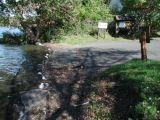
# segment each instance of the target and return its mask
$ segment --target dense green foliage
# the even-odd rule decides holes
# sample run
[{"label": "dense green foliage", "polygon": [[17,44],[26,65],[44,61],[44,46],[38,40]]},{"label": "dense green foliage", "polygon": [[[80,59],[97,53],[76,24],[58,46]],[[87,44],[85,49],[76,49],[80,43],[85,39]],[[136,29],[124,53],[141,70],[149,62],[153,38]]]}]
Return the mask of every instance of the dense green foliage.
[{"label": "dense green foliage", "polygon": [[24,35],[11,34],[7,32],[4,32],[3,35],[3,43],[6,44],[15,44],[18,45],[23,44],[27,41],[24,41],[23,36]]},{"label": "dense green foliage", "polygon": [[74,21],[75,29],[73,29],[76,33],[77,34],[85,32],[86,33],[94,31],[94,27],[95,25],[97,30],[97,25],[98,21],[108,21],[110,20],[112,16],[110,12],[108,5],[109,7],[109,5],[105,3],[105,0],[97,0],[99,1],[95,0],[81,0],[83,1],[76,0],[78,1],[74,1],[74,12],[73,12],[75,20],[74,18]]},{"label": "dense green foliage", "polygon": [[19,26],[24,32],[26,37],[26,41],[27,39],[29,43],[34,43],[39,41],[44,42],[45,42],[49,41],[53,39],[56,40],[57,38],[62,36],[62,35],[70,32],[78,34],[79,33],[89,26],[91,27],[95,23],[99,20],[104,20],[104,21],[109,19],[110,15],[108,7],[104,0],[87,0],[89,1],[83,0],[82,1],[76,0],[30,0],[24,1],[20,0],[19,2],[11,1],[10,0],[6,6],[6,8],[16,11],[15,12],[15,17],[7,17],[8,19],[8,24],[14,25],[15,26]]},{"label": "dense green foliage", "polygon": [[72,10],[71,2],[68,0],[65,1],[65,2],[62,0],[38,0],[29,0],[27,1],[22,1],[16,2],[10,1],[8,5],[10,9],[11,8],[15,10],[15,12],[16,16],[12,19],[15,19],[16,23],[15,25],[15,22],[12,22],[12,24],[17,26],[21,27],[24,33],[25,33],[26,39],[28,42],[34,44],[34,43],[39,41],[43,42],[47,42],[49,40],[54,39],[51,37],[58,36],[59,30],[60,28],[64,28],[71,25],[72,23]]},{"label": "dense green foliage", "polygon": [[[130,117],[134,119],[152,120],[159,119],[157,118],[156,118],[159,113],[160,103],[160,78],[160,62],[152,61],[147,61],[145,62],[137,60],[133,60],[123,64],[114,66],[104,72],[101,77],[104,78],[106,78],[110,76],[117,76],[115,77],[119,79],[116,79],[117,82],[121,81],[120,82],[124,84],[122,84],[123,88],[129,91],[129,95],[132,95],[132,99],[136,99],[135,105],[133,105],[129,106],[132,115]],[[124,94],[126,93],[122,93],[120,94]],[[134,93],[133,96],[132,93],[133,93]]]},{"label": "dense green foliage", "polygon": [[[47,42],[51,40],[55,41],[59,38],[67,34],[75,34],[75,35],[83,33],[87,34],[91,33],[96,32],[97,26],[97,21],[107,21],[107,22],[111,21],[114,14],[126,14],[135,16],[139,22],[143,22],[148,25],[150,25],[157,29],[160,25],[160,16],[159,12],[160,2],[159,0],[153,0],[155,1],[147,0],[109,0],[19,0],[17,3],[16,0],[8,0],[7,4],[0,4],[0,10],[2,11],[6,10],[10,11],[14,11],[15,16],[10,17],[7,15],[0,18],[0,24],[9,24],[20,28],[24,31],[26,40],[30,43],[34,43],[39,41],[42,42]],[[122,9],[117,8],[119,5]],[[116,8],[118,10],[112,10]],[[110,5],[113,3],[113,6]]]},{"label": "dense green foliage", "polygon": [[122,13],[123,11],[123,14],[127,13],[128,14],[136,16],[139,21],[143,21],[146,23],[144,24],[150,25],[156,28],[158,28],[160,25],[160,12],[159,14],[160,8],[160,0],[122,0],[124,7]]}]

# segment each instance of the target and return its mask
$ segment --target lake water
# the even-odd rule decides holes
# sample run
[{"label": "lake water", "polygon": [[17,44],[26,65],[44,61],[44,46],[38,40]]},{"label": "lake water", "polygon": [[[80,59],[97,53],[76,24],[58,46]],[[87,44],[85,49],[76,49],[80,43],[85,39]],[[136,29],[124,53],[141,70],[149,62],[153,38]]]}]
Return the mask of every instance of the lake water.
[{"label": "lake water", "polygon": [[42,62],[44,59],[45,49],[41,47],[33,46],[30,45],[22,46],[4,45],[0,44],[0,120],[11,120],[11,115],[7,115],[10,114],[12,110],[11,109],[13,104],[18,100],[18,96],[21,92],[29,90],[38,86],[40,79],[40,77],[37,73],[41,71],[42,69]]},{"label": "lake water", "polygon": [[[23,51],[20,47],[16,46],[10,46],[4,45],[0,45],[0,71],[7,72],[7,73],[15,75],[17,72],[21,67],[21,65],[25,59],[23,55]],[[2,80],[1,78],[0,80]]]},{"label": "lake water", "polygon": [[12,34],[23,34],[23,33],[20,29],[13,27],[6,27],[0,26],[0,38],[3,38],[3,34],[4,32],[8,32]]}]

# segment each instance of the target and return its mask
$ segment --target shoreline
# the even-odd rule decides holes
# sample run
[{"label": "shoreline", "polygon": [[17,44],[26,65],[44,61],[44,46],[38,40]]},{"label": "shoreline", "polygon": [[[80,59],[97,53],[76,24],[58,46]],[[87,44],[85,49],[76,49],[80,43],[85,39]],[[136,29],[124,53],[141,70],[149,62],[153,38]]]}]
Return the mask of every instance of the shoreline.
[{"label": "shoreline", "polygon": [[43,43],[42,46],[46,47],[46,48],[50,50],[48,51],[59,49],[68,49],[71,48],[69,49],[74,48],[74,45],[71,45],[62,43]]}]

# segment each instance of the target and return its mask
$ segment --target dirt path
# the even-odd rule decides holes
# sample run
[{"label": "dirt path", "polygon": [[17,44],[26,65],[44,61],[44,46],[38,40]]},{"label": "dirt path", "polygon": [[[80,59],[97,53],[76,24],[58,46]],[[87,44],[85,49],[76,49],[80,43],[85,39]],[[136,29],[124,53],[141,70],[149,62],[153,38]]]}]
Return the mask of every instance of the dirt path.
[{"label": "dirt path", "polygon": [[[45,64],[45,76],[51,85],[51,94],[55,94],[56,98],[52,97],[49,98],[52,103],[53,104],[48,106],[48,120],[54,120],[52,119],[61,120],[78,120],[83,119],[83,112],[82,106],[89,102],[88,96],[90,92],[91,84],[92,81],[98,72],[102,71],[112,65],[122,63],[128,60],[132,59],[136,59],[140,58],[140,46],[138,41],[124,41],[122,42],[113,42],[95,43],[87,45],[70,47],[66,47],[60,46],[62,47],[54,49],[50,53],[49,57]],[[156,60],[160,60],[160,53],[159,55],[160,47],[160,41],[155,40],[148,44],[148,58]],[[53,106],[58,106],[56,108]],[[51,47],[53,46],[48,46]]]}]

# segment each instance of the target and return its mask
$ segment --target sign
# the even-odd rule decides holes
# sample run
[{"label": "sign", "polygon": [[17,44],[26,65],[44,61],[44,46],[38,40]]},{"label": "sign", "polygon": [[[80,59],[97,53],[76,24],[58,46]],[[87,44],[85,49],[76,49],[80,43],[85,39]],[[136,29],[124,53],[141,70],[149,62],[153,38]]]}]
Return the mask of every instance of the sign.
[{"label": "sign", "polygon": [[119,28],[125,28],[126,26],[125,22],[119,22]]},{"label": "sign", "polygon": [[108,27],[108,23],[102,22],[98,22],[98,28],[103,29],[107,29]]}]

